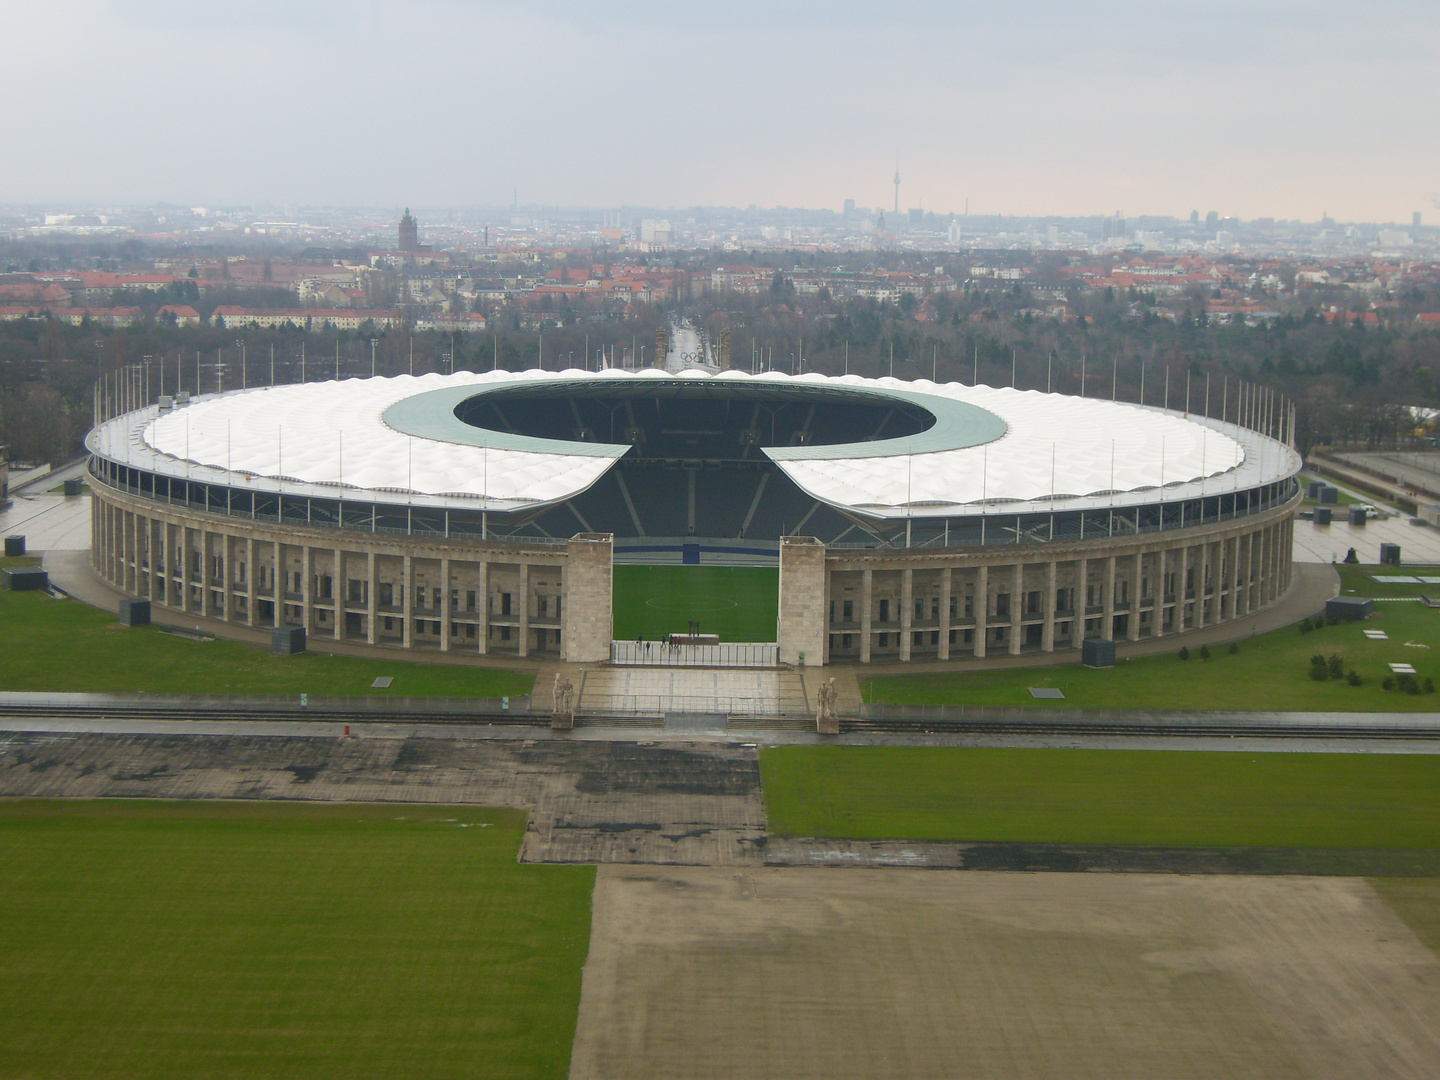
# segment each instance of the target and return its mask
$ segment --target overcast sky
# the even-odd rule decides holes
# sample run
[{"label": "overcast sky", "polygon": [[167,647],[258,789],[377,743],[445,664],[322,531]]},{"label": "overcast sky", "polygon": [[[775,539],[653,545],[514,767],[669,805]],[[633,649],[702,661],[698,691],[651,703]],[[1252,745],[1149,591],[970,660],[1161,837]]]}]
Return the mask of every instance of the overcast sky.
[{"label": "overcast sky", "polygon": [[1427,0],[1359,4],[1314,0],[919,3],[786,0],[700,4],[682,0],[507,5],[443,0],[249,0],[223,4],[165,0],[0,2],[6,48],[0,71],[0,202],[444,206],[526,203],[579,207],[724,205],[891,206],[897,154],[903,207],[1004,214],[1187,213],[1408,222],[1413,210],[1440,218],[1440,4]]}]

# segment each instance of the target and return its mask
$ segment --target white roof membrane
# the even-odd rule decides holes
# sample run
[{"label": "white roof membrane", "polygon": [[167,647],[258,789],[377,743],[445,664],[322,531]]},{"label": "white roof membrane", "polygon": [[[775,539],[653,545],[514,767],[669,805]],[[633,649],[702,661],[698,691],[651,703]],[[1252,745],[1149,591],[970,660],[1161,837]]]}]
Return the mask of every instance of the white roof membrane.
[{"label": "white roof membrane", "polygon": [[[714,379],[745,384],[802,383],[883,393],[894,391],[922,405],[927,397],[962,402],[1003,420],[1004,433],[986,442],[935,450],[936,438],[895,439],[891,455],[874,456],[875,444],[857,444],[853,457],[841,446],[823,446],[824,456],[804,457],[777,447],[772,460],[802,489],[823,502],[873,517],[964,515],[1131,506],[1169,499],[1193,498],[1273,482],[1298,472],[1300,457],[1278,441],[1230,424],[1152,407],[1012,389],[846,376],[647,371],[496,372],[346,380],[247,390],[206,397],[162,415],[154,407],[110,420],[90,434],[91,451],[139,468],[254,488],[336,495],[336,487],[373,493],[381,501],[395,496],[502,509],[558,502],[583,492],[612,467],[624,447],[587,447],[587,454],[539,449],[513,449],[407,434],[387,426],[383,414],[397,402],[440,389],[578,380]],[[937,405],[936,417],[961,415]]]}]

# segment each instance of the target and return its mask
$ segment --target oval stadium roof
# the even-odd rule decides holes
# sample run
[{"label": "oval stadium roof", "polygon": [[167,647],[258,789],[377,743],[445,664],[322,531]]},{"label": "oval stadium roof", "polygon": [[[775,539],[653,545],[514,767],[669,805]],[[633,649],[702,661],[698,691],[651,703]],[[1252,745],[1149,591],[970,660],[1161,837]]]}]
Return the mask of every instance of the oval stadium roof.
[{"label": "oval stadium roof", "polygon": [[488,390],[533,385],[583,392],[586,383],[622,381],[638,390],[649,382],[705,381],[737,388],[803,388],[807,392],[890,397],[923,407],[936,417],[935,424],[911,437],[849,444],[765,448],[766,455],[805,491],[823,502],[875,517],[958,515],[1123,506],[1165,499],[1189,498],[1267,483],[1295,474],[1299,455],[1278,441],[1232,424],[1147,406],[984,386],[811,375],[647,371],[542,371],[436,374],[287,385],[208,396],[161,415],[153,408],[104,423],[89,436],[92,452],[173,475],[197,467],[256,487],[311,485],[464,500],[496,509],[561,501],[588,489],[630,449],[620,444],[557,442],[467,426],[454,417],[455,404]]}]

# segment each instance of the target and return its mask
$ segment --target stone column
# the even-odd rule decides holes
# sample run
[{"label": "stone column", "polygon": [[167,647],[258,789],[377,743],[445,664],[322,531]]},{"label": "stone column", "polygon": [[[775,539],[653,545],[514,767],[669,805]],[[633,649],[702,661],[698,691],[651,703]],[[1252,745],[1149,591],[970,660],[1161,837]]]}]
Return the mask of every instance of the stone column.
[{"label": "stone column", "polygon": [[1238,536],[1225,541],[1227,590],[1221,614],[1221,619],[1233,621],[1237,617],[1239,549],[1240,543]]},{"label": "stone column", "polygon": [[1053,558],[1046,563],[1046,583],[1043,604],[1044,621],[1042,631],[1042,651],[1048,653],[1054,651],[1057,574],[1057,562]]},{"label": "stone column", "polygon": [[201,614],[208,618],[214,616],[214,606],[212,584],[212,574],[214,553],[212,535],[209,530],[202,530],[200,534],[201,588]]},{"label": "stone column", "polygon": [[1140,629],[1142,598],[1143,566],[1143,552],[1137,551],[1134,557],[1134,566],[1130,590],[1131,594],[1129,607],[1128,630],[1127,637],[1129,641],[1138,641],[1140,636]]},{"label": "stone column", "polygon": [[284,617],[285,595],[287,591],[286,568],[283,559],[283,546],[278,540],[272,543],[273,551],[272,589],[273,599],[273,626],[278,627],[285,625]]},{"label": "stone column", "polygon": [[102,577],[113,581],[113,546],[112,537],[113,525],[109,518],[110,505],[97,500],[92,503],[90,526],[91,530],[91,565],[95,572]]},{"label": "stone column", "polygon": [[899,658],[902,662],[911,660],[911,645],[913,629],[913,569],[907,567],[901,571],[900,624]]},{"label": "stone column", "polygon": [[413,557],[408,554],[403,556],[402,579],[402,646],[408,649],[413,646],[413,607],[414,595]]},{"label": "stone column", "polygon": [[1020,655],[1023,635],[1023,619],[1025,614],[1024,569],[1023,561],[1017,559],[1012,568],[1011,594],[1012,596],[1008,650],[1011,655]]},{"label": "stone column", "polygon": [[1116,557],[1112,555],[1107,557],[1105,561],[1105,571],[1101,639],[1109,641],[1113,640],[1114,634],[1115,585],[1116,581]]},{"label": "stone column", "polygon": [[519,606],[519,635],[518,656],[523,657],[528,656],[529,648],[528,635],[530,631],[529,623],[531,602],[530,585],[530,563],[522,560],[519,564],[519,581],[517,598]]},{"label": "stone column", "polygon": [[1208,589],[1213,567],[1212,560],[1211,543],[1207,541],[1201,544],[1196,568],[1197,586],[1196,590],[1197,596],[1195,611],[1195,625],[1197,629],[1203,628],[1210,621],[1209,614],[1210,595]]},{"label": "stone column", "polygon": [[1268,526],[1257,531],[1257,544],[1258,550],[1256,562],[1257,568],[1255,590],[1256,602],[1255,606],[1260,609],[1268,603],[1268,589],[1267,575],[1269,560],[1269,530]]},{"label": "stone column", "polygon": [[[488,654],[488,649],[490,602],[488,563],[482,559],[477,565],[477,621],[478,653],[483,656]],[[568,629],[565,634],[565,648],[569,648],[571,634]],[[566,619],[570,617],[572,605],[566,602]]]},{"label": "stone column", "polygon": [[873,591],[873,570],[867,567],[862,572],[862,578],[860,604],[861,610],[861,648],[860,663],[869,663],[871,659],[871,638]]},{"label": "stone column", "polygon": [[950,636],[951,620],[950,611],[953,594],[953,570],[947,566],[941,570],[940,581],[940,606],[938,659],[947,661],[950,657]]},{"label": "stone column", "polygon": [[194,611],[195,607],[192,596],[193,588],[191,567],[193,560],[193,529],[183,525],[177,526],[180,576],[181,586],[180,608],[183,612],[190,613]]},{"label": "stone column", "polygon": [[1155,564],[1157,577],[1156,582],[1155,597],[1152,611],[1152,636],[1159,637],[1164,635],[1165,605],[1165,577],[1167,570],[1168,548],[1162,546],[1157,553]]},{"label": "stone column", "polygon": [[257,626],[257,599],[259,572],[256,562],[256,545],[253,537],[247,537],[245,542],[246,548],[247,624],[252,627]]},{"label": "stone column", "polygon": [[1237,551],[1244,551],[1243,567],[1239,569],[1236,613],[1237,617],[1248,613],[1250,609],[1249,585],[1250,569],[1252,564],[1253,550],[1252,540],[1253,534],[1247,533],[1237,539]]},{"label": "stone column", "polygon": [[451,561],[448,556],[442,556],[440,560],[441,598],[441,613],[440,652],[449,652],[452,626],[451,581]]},{"label": "stone column", "polygon": [[1175,611],[1176,632],[1182,632],[1187,628],[1186,621],[1187,599],[1187,577],[1190,567],[1190,549],[1187,545],[1180,548],[1179,561],[1177,569],[1177,583]]},{"label": "stone column", "polygon": [[1270,529],[1270,585],[1270,604],[1280,599],[1280,551],[1280,543],[1284,536],[1284,524],[1277,521]]},{"label": "stone column", "polygon": [[982,564],[977,571],[974,608],[975,624],[973,633],[974,639],[974,654],[977,659],[985,657],[987,652],[988,616],[989,597],[988,566]]},{"label": "stone column", "polygon": [[[561,659],[571,663],[601,662],[609,659],[613,632],[613,533],[583,533],[573,536],[567,546],[567,557],[562,572]],[[488,629],[484,612],[488,607],[488,586],[483,562],[480,566],[480,634],[482,654]],[[784,550],[782,544],[781,561],[781,596],[783,605],[785,574]]]},{"label": "stone column", "polygon": [[379,587],[380,583],[377,576],[377,559],[375,551],[372,547],[366,553],[366,579],[364,601],[366,605],[366,642],[372,645],[377,642],[377,618]]},{"label": "stone column", "polygon": [[1075,596],[1072,602],[1072,607],[1075,613],[1071,629],[1071,645],[1076,648],[1081,648],[1087,632],[1088,589],[1089,559],[1082,556],[1077,563]]},{"label": "stone column", "polygon": [[131,583],[131,555],[133,548],[133,515],[128,509],[120,512],[120,561],[118,582],[123,591],[134,592]]},{"label": "stone column", "polygon": [[223,618],[227,621],[234,621],[234,574],[233,570],[235,539],[227,532],[221,536],[222,566],[222,588]]},{"label": "stone column", "polygon": [[313,615],[313,584],[312,580],[315,575],[313,548],[307,543],[301,546],[301,614],[302,624],[308,636],[312,629]]},{"label": "stone column", "polygon": [[1286,589],[1291,584],[1293,575],[1293,537],[1295,526],[1295,518],[1286,518],[1284,533],[1284,539],[1281,550],[1281,559]]},{"label": "stone column", "polygon": [[[786,536],[780,540],[779,606],[777,637],[780,663],[819,667],[824,661],[827,632],[825,545],[814,537]],[[866,570],[866,587],[871,581]]]},{"label": "stone column", "polygon": [[156,522],[156,532],[158,536],[158,551],[151,554],[152,579],[158,587],[158,601],[163,606],[168,606],[170,601],[171,580],[169,563],[170,557],[170,547],[169,526],[167,522],[161,520]]},{"label": "stone column", "polygon": [[332,555],[332,591],[333,637],[336,641],[344,638],[344,627],[347,620],[348,592],[348,583],[345,576],[344,553],[342,548],[336,546]]}]

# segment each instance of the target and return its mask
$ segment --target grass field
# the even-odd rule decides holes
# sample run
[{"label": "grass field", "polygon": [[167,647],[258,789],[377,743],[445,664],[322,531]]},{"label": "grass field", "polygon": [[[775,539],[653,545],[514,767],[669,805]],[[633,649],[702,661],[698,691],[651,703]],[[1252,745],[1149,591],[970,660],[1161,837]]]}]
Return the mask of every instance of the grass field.
[{"label": "grass field", "polygon": [[1440,878],[1370,878],[1370,883],[1405,922],[1432,951],[1440,957]]},{"label": "grass field", "polygon": [[614,636],[622,640],[641,638],[657,641],[669,633],[687,633],[692,619],[700,623],[701,632],[718,634],[724,642],[772,642],[776,640],[778,605],[778,569],[762,567],[663,566],[618,565],[614,569]]},{"label": "grass field", "polygon": [[1427,849],[1440,848],[1440,755],[1383,755],[1038,749],[868,747],[770,747],[761,752],[762,784],[771,831],[783,835],[845,838],[1240,847]]},{"label": "grass field", "polygon": [[565,1077],[589,932],[593,868],[519,865],[514,856],[525,826],[522,811],[404,805],[106,801],[0,801],[0,1075],[29,1078],[158,1078]]},{"label": "grass field", "polygon": [[[1347,506],[1363,501],[1343,491],[1337,491],[1337,503],[1331,505]],[[1297,477],[1303,489],[1309,482],[1325,479],[1317,475],[1302,473]],[[1302,505],[1309,506],[1321,505],[1318,500],[1307,497],[1302,500]]]},{"label": "grass field", "polygon": [[[451,665],[427,665],[387,659],[367,659],[307,653],[296,656],[276,656],[260,647],[227,640],[196,642],[161,633],[155,626],[131,628],[120,625],[114,616],[74,600],[54,600],[41,593],[0,591],[0,621],[5,633],[4,659],[0,666],[0,690],[236,694],[312,694],[320,696],[481,697],[529,693],[534,676],[509,670]],[[393,676],[392,686],[384,691],[370,688],[375,677]]]},{"label": "grass field", "polygon": [[[1271,710],[1395,712],[1440,710],[1440,696],[1382,690],[1390,662],[1412,662],[1420,680],[1430,677],[1440,684],[1440,611],[1415,603],[1376,603],[1376,616],[1362,624],[1344,623],[1302,634],[1293,626],[1239,641],[1237,654],[1231,655],[1227,646],[1211,646],[1211,660],[1200,660],[1197,646],[1189,646],[1191,658],[1182,662],[1176,654],[1185,641],[1176,638],[1173,653],[1118,661],[1114,669],[1092,670],[1073,663],[1056,667],[965,672],[944,672],[871,678],[862,682],[862,693],[867,701],[915,704],[965,704],[1046,708],[1175,708],[1221,710]],[[1348,594],[1374,596],[1414,596],[1421,587],[1376,584],[1372,575],[1397,574],[1393,567],[1341,567],[1342,587]],[[1365,680],[1362,686],[1352,687],[1343,680],[1315,681],[1309,677],[1309,658],[1315,654],[1339,656]],[[1063,701],[1033,699],[1028,687],[1057,687],[1066,695]],[[1386,630],[1390,640],[1370,641],[1361,627]],[[1434,571],[1405,567],[1399,574],[1426,574]]]}]

